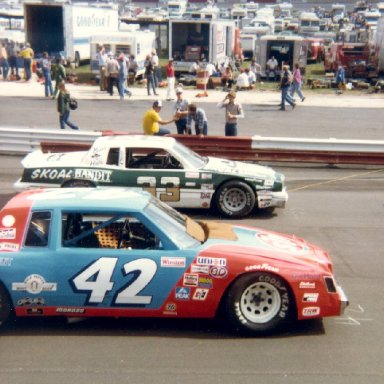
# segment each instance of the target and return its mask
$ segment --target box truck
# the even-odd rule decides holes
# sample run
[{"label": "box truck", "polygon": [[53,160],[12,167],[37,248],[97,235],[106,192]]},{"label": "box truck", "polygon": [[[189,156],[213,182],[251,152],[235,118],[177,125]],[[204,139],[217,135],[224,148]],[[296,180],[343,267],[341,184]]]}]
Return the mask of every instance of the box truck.
[{"label": "box truck", "polygon": [[74,62],[77,67],[81,61],[90,59],[90,35],[97,33],[104,33],[118,31],[118,11],[116,7],[105,8],[92,6],[85,6],[62,3],[26,2],[24,5],[25,25],[26,41],[30,43],[37,57],[45,51],[52,56],[60,56],[64,58],[66,62]]},{"label": "box truck", "polygon": [[175,72],[187,72],[195,60],[203,60],[219,65],[227,60],[234,55],[235,43],[235,21],[231,20],[171,20],[169,22],[169,57],[174,58]]}]

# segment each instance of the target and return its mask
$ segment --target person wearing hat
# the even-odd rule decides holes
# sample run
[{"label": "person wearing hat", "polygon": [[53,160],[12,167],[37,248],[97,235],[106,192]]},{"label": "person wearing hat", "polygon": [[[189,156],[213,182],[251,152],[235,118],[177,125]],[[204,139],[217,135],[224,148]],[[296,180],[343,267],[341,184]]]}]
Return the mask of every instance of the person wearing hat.
[{"label": "person wearing hat", "polygon": [[177,98],[174,106],[174,110],[176,119],[175,122],[177,129],[177,133],[180,134],[184,134],[191,133],[187,131],[187,128],[188,104],[189,106],[188,100],[184,99],[183,94],[183,88],[181,87],[177,87],[176,90],[176,96]]},{"label": "person wearing hat", "polygon": [[224,100],[218,104],[218,108],[224,108],[226,112],[225,116],[226,120],[225,125],[225,136],[237,136],[238,129],[237,124],[237,120],[240,118],[244,118],[244,113],[241,104],[235,102],[236,97],[236,93],[234,91],[230,91],[226,96]]},{"label": "person wearing hat", "polygon": [[31,71],[32,61],[34,56],[34,52],[31,47],[29,43],[26,43],[24,49],[20,52],[20,56],[24,59],[24,70],[25,80],[28,81],[30,80],[32,75]]},{"label": "person wearing hat", "polygon": [[120,99],[123,100],[126,93],[130,98],[132,95],[131,91],[126,87],[128,75],[128,68],[127,59],[123,52],[118,57],[119,69],[118,84]]},{"label": "person wearing hat", "polygon": [[175,83],[175,70],[173,60],[173,58],[169,58],[168,64],[166,66],[167,86],[167,98],[166,96],[167,101],[174,100],[175,98],[175,89],[174,91]]},{"label": "person wearing hat", "polygon": [[173,118],[169,120],[164,120],[160,117],[159,113],[162,107],[162,103],[161,100],[156,100],[153,104],[152,108],[145,112],[142,123],[144,135],[153,135],[160,136],[169,134],[170,132],[169,130],[164,128],[160,128],[159,125],[163,125],[170,124],[176,120]]}]

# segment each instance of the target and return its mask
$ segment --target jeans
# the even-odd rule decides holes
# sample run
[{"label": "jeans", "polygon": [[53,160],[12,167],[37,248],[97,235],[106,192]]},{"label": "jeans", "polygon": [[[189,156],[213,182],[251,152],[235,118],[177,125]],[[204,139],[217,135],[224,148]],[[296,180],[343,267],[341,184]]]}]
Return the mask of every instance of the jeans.
[{"label": "jeans", "polygon": [[161,136],[165,135],[170,134],[170,131],[168,129],[162,128],[160,127],[158,132],[153,135],[157,136]]},{"label": "jeans", "polygon": [[9,59],[9,65],[11,69],[11,75],[12,75],[16,74],[18,77],[18,72],[17,57],[15,56],[10,56]]},{"label": "jeans", "polygon": [[302,84],[300,83],[294,82],[291,84],[290,91],[290,96],[293,98],[295,92],[297,93],[300,98],[301,99],[305,98],[304,97],[301,90]]},{"label": "jeans", "polygon": [[285,110],[285,101],[286,101],[292,106],[296,105],[295,104],[293,98],[288,94],[289,88],[289,86],[288,86],[281,88],[281,109]]},{"label": "jeans", "polygon": [[53,94],[53,89],[52,85],[51,74],[49,70],[44,70],[43,73],[45,81],[45,95],[46,97],[54,95]]},{"label": "jeans", "polygon": [[183,119],[176,120],[175,122],[177,129],[177,133],[180,134],[184,134],[188,133],[187,130],[187,119],[181,118]]},{"label": "jeans", "polygon": [[113,76],[109,76],[108,79],[108,92],[112,97],[113,95],[113,87],[115,84],[119,92],[118,78]]},{"label": "jeans", "polygon": [[24,58],[24,63],[25,77],[27,81],[31,79],[32,74],[31,73],[31,67],[32,59],[28,58]]},{"label": "jeans", "polygon": [[120,99],[122,100],[124,99],[124,95],[126,94],[130,96],[131,96],[131,93],[128,88],[127,89],[125,85],[126,83],[126,78],[122,77],[124,76],[119,76],[118,80],[118,84]]},{"label": "jeans", "polygon": [[150,94],[150,87],[152,86],[154,94],[157,95],[154,80],[154,75],[152,74],[148,74],[146,75],[147,81],[147,92],[149,96]]},{"label": "jeans", "polygon": [[65,129],[65,125],[67,125],[71,128],[75,130],[76,130],[80,129],[73,123],[69,121],[70,111],[67,111],[60,115],[60,127],[61,129]]},{"label": "jeans", "polygon": [[225,126],[225,136],[237,136],[237,123],[226,123]]},{"label": "jeans", "polygon": [[8,75],[9,67],[8,60],[4,58],[2,60],[1,58],[0,64],[2,68],[3,78],[5,81],[8,77]]},{"label": "jeans", "polygon": [[206,136],[207,134],[208,128],[207,121],[204,121],[202,129],[199,129],[198,125],[196,123],[195,128],[196,135],[202,134]]}]

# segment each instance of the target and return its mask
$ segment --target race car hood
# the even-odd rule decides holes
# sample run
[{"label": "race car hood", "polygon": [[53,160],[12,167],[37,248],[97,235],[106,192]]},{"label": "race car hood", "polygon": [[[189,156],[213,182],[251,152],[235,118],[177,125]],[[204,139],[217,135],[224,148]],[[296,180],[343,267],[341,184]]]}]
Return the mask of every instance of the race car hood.
[{"label": "race car hood", "polygon": [[23,168],[46,167],[66,167],[77,166],[82,163],[83,158],[87,152],[81,151],[75,152],[53,153],[44,153],[40,150],[37,150],[27,155],[22,161]]},{"label": "race car hood", "polygon": [[233,225],[229,228],[229,223],[222,223],[223,227],[221,232],[220,227],[220,223],[216,223],[214,227],[214,231],[210,232],[210,226],[205,225],[207,236],[206,247],[203,252],[205,256],[213,256],[219,254],[230,259],[234,257],[240,257],[251,260],[262,257],[264,261],[269,259],[271,263],[275,260],[284,261],[284,263],[313,265],[322,268],[327,271],[332,272],[333,268],[328,253],[316,246],[304,240],[293,235],[286,235],[253,227]]},{"label": "race car hood", "polygon": [[202,170],[210,172],[213,172],[230,175],[255,179],[260,181],[267,180],[272,183],[276,176],[276,172],[271,168],[264,166],[242,162],[210,157],[208,157],[208,161]]}]

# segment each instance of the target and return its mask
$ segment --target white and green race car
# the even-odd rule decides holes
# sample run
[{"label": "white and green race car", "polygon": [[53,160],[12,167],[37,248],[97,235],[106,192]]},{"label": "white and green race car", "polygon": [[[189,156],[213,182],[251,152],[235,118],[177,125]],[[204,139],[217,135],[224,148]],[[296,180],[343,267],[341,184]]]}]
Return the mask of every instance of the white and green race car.
[{"label": "white and green race car", "polygon": [[202,157],[178,142],[174,138],[149,136],[120,135],[122,136],[107,136],[98,138],[88,151],[57,153],[43,153],[40,149],[29,154],[21,161],[24,168],[22,176],[15,184],[16,189],[24,189],[38,186],[45,187],[74,187],[119,186],[138,187],[148,191],[161,200],[176,208],[217,208],[220,214],[234,218],[244,217],[252,212],[255,208],[272,210],[276,207],[284,207],[289,198],[284,183],[285,176],[271,168],[259,165],[210,157]]}]

